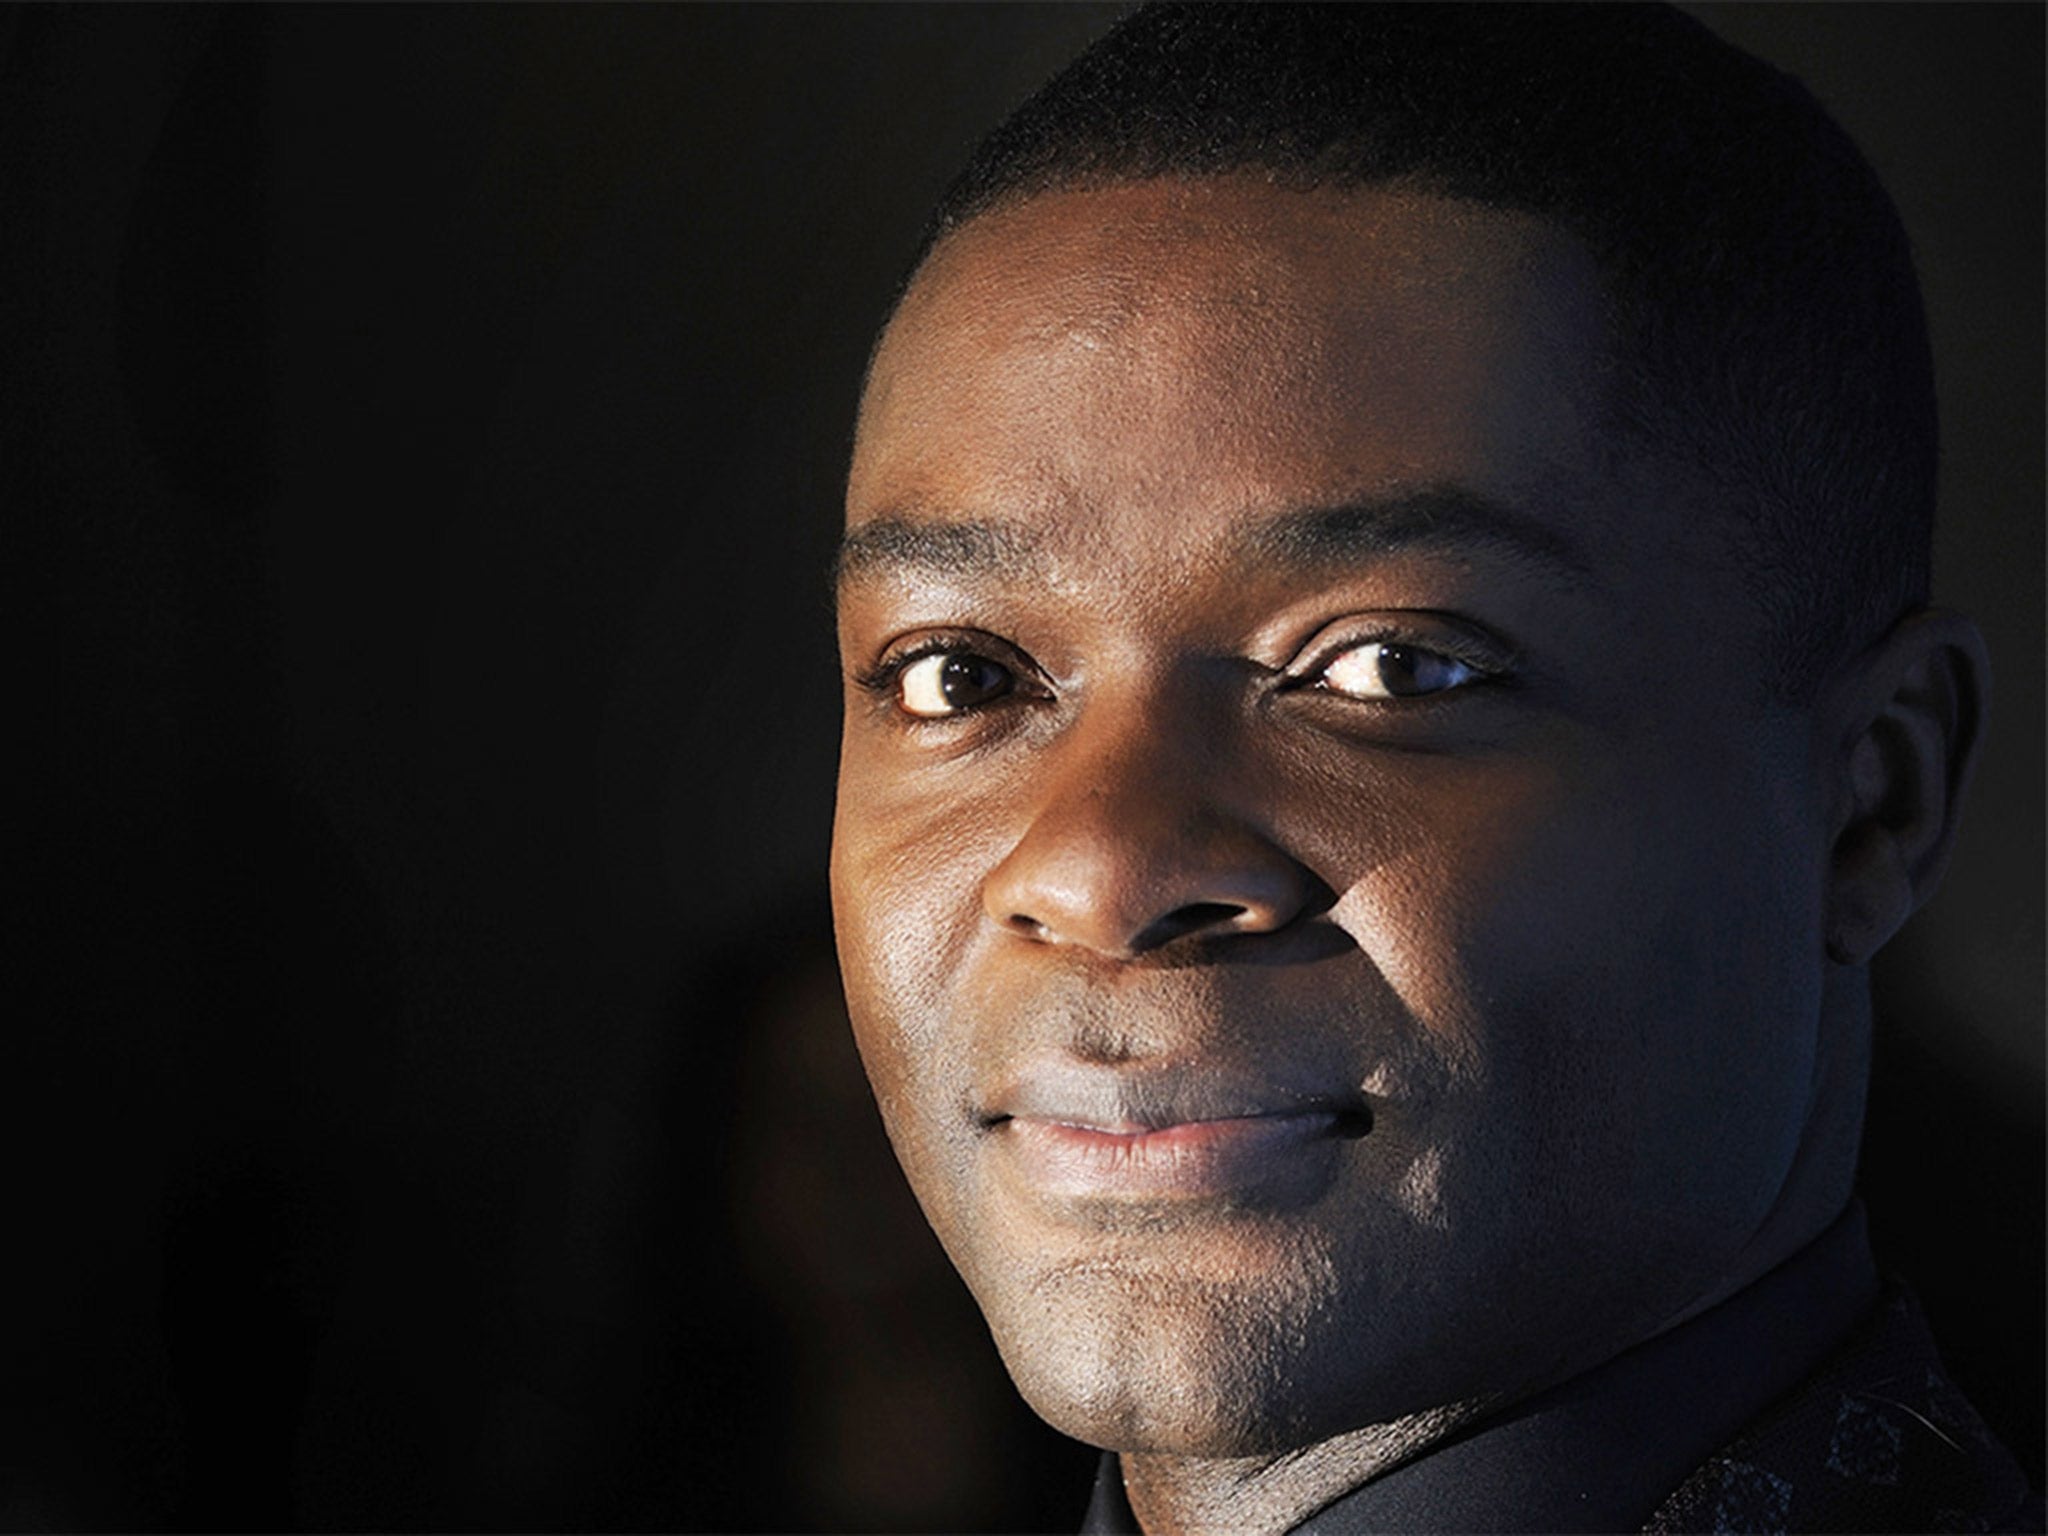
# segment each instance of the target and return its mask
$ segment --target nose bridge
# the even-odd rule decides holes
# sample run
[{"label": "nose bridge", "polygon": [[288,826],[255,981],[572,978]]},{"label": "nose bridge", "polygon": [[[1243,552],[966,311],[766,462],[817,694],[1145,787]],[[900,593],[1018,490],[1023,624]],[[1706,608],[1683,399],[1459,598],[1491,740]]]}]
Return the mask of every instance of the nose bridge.
[{"label": "nose bridge", "polygon": [[1132,956],[1195,933],[1271,931],[1291,923],[1311,901],[1316,879],[1261,829],[1250,814],[1240,734],[1190,688],[1094,699],[1043,754],[1021,835],[984,884],[984,905],[990,919],[1021,937],[1054,944],[1075,944],[1112,956]]}]

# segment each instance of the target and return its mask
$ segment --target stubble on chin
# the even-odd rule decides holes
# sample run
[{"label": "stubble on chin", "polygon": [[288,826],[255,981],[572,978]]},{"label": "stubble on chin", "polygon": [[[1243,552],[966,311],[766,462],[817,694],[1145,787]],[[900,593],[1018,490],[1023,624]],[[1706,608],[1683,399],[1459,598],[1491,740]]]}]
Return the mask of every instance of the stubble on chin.
[{"label": "stubble on chin", "polygon": [[1334,1319],[1341,1284],[1333,1255],[1314,1234],[1261,1234],[1259,1262],[1218,1274],[1177,1243],[1147,1254],[1143,1244],[1120,1245],[1120,1251],[1053,1262],[1030,1274],[1008,1274],[996,1288],[975,1287],[1018,1389],[1042,1417],[1075,1439],[1121,1451],[1220,1457],[1266,1454],[1297,1446],[1312,1428],[1303,1398],[1304,1376]]}]

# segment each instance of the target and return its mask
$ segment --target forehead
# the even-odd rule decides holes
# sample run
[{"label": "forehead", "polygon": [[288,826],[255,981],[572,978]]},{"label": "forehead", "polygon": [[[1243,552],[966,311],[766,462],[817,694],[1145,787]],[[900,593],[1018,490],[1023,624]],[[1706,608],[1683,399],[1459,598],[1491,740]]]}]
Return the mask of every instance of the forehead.
[{"label": "forehead", "polygon": [[1505,505],[1568,504],[1588,519],[1594,492],[1612,480],[1601,423],[1607,348],[1603,291],[1593,259],[1569,236],[1534,217],[1397,188],[1294,191],[1243,177],[1143,182],[1043,195],[980,217],[945,239],[920,272],[878,348],[862,407],[847,503],[852,525],[880,517],[1012,518],[1117,540],[1186,536],[1257,513],[1452,485]]}]

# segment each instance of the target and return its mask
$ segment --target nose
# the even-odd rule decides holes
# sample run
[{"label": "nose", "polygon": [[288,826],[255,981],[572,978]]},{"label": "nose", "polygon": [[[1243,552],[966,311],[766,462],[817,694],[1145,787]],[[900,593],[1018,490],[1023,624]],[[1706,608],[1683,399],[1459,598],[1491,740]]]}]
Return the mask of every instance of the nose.
[{"label": "nose", "polygon": [[1153,720],[1097,731],[1094,739],[1050,747],[1023,834],[983,884],[984,909],[994,923],[1035,942],[1081,946],[1110,958],[1132,958],[1186,938],[1276,932],[1330,904],[1327,886],[1260,828],[1242,781],[1219,757],[1212,741],[1175,736]]}]

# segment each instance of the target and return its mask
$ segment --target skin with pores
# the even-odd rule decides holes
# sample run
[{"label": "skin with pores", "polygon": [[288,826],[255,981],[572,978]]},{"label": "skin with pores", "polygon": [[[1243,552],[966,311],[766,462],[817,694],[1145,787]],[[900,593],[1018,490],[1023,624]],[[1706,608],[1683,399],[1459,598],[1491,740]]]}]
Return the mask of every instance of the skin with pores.
[{"label": "skin with pores", "polygon": [[1843,1207],[1853,1177],[1867,1045],[1866,959],[1939,876],[1966,757],[1946,750],[1982,651],[1960,620],[1920,615],[1798,708],[1769,693],[1766,630],[1706,489],[1609,424],[1602,277],[1586,252],[1543,220],[1401,189],[1284,190],[1244,176],[1047,193],[985,213],[945,239],[917,275],[874,358],[848,488],[839,634],[849,680],[832,877],[843,967],[858,1040],[899,1158],[1028,1400],[1056,1427],[1121,1452],[1133,1507],[1147,1528],[1279,1528],[1474,1413],[1577,1373],[1731,1294],[1808,1241]]}]

